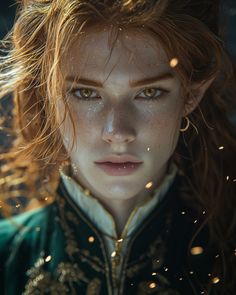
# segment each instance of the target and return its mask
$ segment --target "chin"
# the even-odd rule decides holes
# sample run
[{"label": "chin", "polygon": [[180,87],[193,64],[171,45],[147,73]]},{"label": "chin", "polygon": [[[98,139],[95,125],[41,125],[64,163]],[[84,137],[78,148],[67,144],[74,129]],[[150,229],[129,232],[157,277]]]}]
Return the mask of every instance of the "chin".
[{"label": "chin", "polygon": [[108,188],[104,191],[102,192],[101,190],[101,195],[105,197],[103,198],[109,199],[126,200],[130,199],[136,196],[140,191],[134,190],[126,189],[123,187],[119,187],[115,186],[117,187],[106,187]]}]

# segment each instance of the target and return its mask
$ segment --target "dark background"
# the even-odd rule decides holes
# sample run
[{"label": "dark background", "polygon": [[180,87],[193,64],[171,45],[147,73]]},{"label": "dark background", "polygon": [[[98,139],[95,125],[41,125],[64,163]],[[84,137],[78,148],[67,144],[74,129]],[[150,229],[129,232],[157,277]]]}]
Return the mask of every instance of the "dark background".
[{"label": "dark background", "polygon": [[11,28],[14,21],[16,7],[15,2],[17,1],[11,0],[0,0],[0,38],[4,38],[3,37]]},{"label": "dark background", "polygon": [[[220,19],[220,31],[222,32],[224,41],[229,54],[236,65],[236,4],[236,0],[221,0]],[[15,16],[16,6],[16,0],[0,0],[0,40],[4,37],[11,28],[13,24]],[[3,114],[7,113],[8,120],[4,124],[4,128],[11,123],[11,98],[6,97],[2,100],[0,104],[0,120]],[[0,152],[10,145],[11,141],[11,135],[5,130],[1,130],[2,122],[0,121]],[[233,114],[229,114],[229,119],[236,123],[236,115],[234,111]]]}]

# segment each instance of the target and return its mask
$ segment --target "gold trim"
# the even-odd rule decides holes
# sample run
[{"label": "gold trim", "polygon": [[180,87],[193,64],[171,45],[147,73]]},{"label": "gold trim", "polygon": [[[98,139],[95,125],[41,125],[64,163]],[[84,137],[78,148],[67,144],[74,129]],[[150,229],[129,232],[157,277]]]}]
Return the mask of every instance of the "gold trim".
[{"label": "gold trim", "polygon": [[[101,235],[98,231],[88,219],[85,219],[85,218],[77,206],[76,207],[74,203],[71,199],[67,192],[64,188],[64,184],[60,183],[60,188],[69,205],[73,208],[80,217],[91,229],[94,232],[100,243],[100,245],[103,255],[105,263],[105,267],[102,269],[104,270],[106,275],[105,275],[107,282],[108,294],[110,295],[114,294],[112,292],[110,281],[110,268],[109,261],[105,247],[105,244]],[[59,203],[61,199],[62,199],[58,194],[57,199],[57,200]]]},{"label": "gold trim", "polygon": [[101,285],[101,281],[96,278],[91,281],[86,277],[84,273],[80,268],[77,263],[64,262],[60,262],[55,270],[53,274],[48,271],[43,270],[44,265],[48,262],[44,257],[44,252],[38,259],[35,263],[34,266],[27,271],[27,275],[29,276],[29,280],[25,286],[25,289],[22,295],[43,294],[47,293],[52,294],[68,294],[68,293],[77,295],[76,290],[73,284],[77,284],[81,282],[88,284],[86,295],[100,295],[100,289],[97,289],[97,293],[94,292],[93,283],[96,283],[97,287]]}]

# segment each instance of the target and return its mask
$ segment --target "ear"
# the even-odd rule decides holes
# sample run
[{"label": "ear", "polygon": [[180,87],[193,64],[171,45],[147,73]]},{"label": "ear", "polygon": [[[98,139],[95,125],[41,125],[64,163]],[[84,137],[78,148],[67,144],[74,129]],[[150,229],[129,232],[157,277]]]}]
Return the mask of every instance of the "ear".
[{"label": "ear", "polygon": [[184,112],[183,116],[186,116],[193,112],[197,107],[201,101],[205,94],[207,90],[211,85],[215,78],[215,77],[203,82],[192,84],[192,85],[189,92],[188,93],[185,101]]}]

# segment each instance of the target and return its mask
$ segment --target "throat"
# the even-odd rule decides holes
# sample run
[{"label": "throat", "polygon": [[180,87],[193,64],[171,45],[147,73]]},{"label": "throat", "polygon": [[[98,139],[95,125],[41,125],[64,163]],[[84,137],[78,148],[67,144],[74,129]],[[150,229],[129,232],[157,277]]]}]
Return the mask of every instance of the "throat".
[{"label": "throat", "polygon": [[127,234],[125,233],[128,229],[128,225],[131,215],[132,214],[133,214],[137,204],[138,203],[133,200],[118,200],[110,202],[109,203],[103,202],[103,204],[110,214],[112,215],[116,229],[117,237],[120,238]]}]

